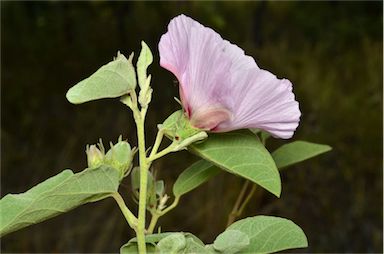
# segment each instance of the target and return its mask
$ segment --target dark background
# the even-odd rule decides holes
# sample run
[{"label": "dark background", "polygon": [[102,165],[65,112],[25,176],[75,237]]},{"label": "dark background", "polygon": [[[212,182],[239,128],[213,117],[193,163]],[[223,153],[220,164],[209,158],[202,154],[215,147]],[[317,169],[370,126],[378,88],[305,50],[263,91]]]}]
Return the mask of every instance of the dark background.
[{"label": "dark background", "polygon": [[[134,50],[138,56],[141,40],[147,41],[154,54],[154,62],[150,68],[153,78],[154,94],[147,121],[148,145],[152,144],[157,125],[179,106],[172,98],[179,95],[172,74],[160,67],[157,44],[171,18],[183,12],[219,32],[223,37],[238,45],[255,58],[259,66],[292,81],[302,112],[301,123],[293,139],[299,139],[328,144],[334,148],[331,152],[288,169],[282,173],[283,191],[280,200],[269,194],[250,202],[244,216],[263,214],[281,216],[292,220],[303,228],[309,238],[309,248],[299,251],[308,252],[382,252],[382,182],[382,67],[382,2],[182,2],[1,2],[1,150],[1,194],[22,192],[68,167],[78,172],[86,167],[85,145],[95,143],[100,136],[107,142],[116,140],[121,133],[132,144],[136,144],[134,126],[130,111],[117,100],[105,100],[74,106],[65,100],[66,90],[112,59],[118,50],[127,55]],[[110,199],[84,206],[68,213],[3,237],[1,252],[115,252],[133,236],[114,201]],[[163,231],[187,231],[195,234],[208,243],[224,229],[227,217],[242,183],[242,179],[223,173],[185,197],[176,209],[160,220]],[[185,152],[157,161],[154,166],[160,178],[165,179],[169,194],[173,182],[181,171],[198,158]],[[135,206],[130,197],[130,182],[124,181],[121,191],[134,211]],[[272,140],[267,144],[271,151],[285,141]]]}]

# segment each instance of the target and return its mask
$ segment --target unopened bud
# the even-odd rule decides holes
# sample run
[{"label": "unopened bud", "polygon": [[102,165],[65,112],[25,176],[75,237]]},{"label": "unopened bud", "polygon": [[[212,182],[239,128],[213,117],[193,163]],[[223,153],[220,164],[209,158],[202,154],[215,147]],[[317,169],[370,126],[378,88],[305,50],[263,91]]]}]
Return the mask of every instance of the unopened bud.
[{"label": "unopened bud", "polygon": [[106,153],[105,158],[105,163],[106,163],[117,169],[124,175],[130,167],[131,166],[132,158],[132,151],[130,146],[128,142],[119,140],[119,142],[111,147],[111,149]]},{"label": "unopened bud", "polygon": [[92,145],[90,146],[88,145],[86,149],[87,159],[88,167],[91,168],[95,168],[99,166],[103,163],[104,157],[104,153],[98,149],[96,145]]},{"label": "unopened bud", "polygon": [[166,206],[166,204],[169,198],[169,197],[166,193],[165,195],[161,197],[159,203],[158,208],[161,212]]}]

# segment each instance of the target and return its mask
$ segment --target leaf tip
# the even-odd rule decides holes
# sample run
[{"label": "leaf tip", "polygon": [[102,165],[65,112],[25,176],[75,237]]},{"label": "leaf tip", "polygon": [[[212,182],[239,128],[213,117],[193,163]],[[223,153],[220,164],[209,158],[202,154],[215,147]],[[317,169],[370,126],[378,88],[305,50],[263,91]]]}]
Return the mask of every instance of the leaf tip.
[{"label": "leaf tip", "polygon": [[71,87],[67,92],[66,94],[66,98],[70,103],[75,104],[79,104],[81,103],[78,97],[76,92],[76,88],[75,87]]}]

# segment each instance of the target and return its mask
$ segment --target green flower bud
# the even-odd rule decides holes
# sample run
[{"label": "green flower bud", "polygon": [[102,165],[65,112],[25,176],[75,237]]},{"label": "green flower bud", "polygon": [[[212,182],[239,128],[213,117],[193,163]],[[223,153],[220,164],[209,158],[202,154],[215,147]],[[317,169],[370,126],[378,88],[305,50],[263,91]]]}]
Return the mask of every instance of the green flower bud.
[{"label": "green flower bud", "polygon": [[95,168],[99,166],[103,163],[104,157],[104,152],[99,150],[96,145],[90,145],[92,146],[87,145],[86,150],[87,158],[88,168]]},{"label": "green flower bud", "polygon": [[111,149],[106,153],[104,163],[105,163],[117,169],[121,172],[121,173],[123,177],[130,168],[133,157],[132,151],[130,146],[128,142],[124,141],[122,141],[120,136],[118,143],[114,144],[116,145],[111,144]]}]

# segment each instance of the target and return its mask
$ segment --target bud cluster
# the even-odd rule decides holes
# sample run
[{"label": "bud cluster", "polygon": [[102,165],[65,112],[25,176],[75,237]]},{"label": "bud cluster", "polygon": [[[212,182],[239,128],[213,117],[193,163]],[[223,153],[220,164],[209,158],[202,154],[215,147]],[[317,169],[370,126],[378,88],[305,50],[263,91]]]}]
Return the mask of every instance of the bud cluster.
[{"label": "bud cluster", "polygon": [[131,164],[133,157],[134,152],[131,148],[128,142],[122,140],[122,137],[120,136],[116,144],[110,143],[111,148],[105,154],[105,149],[103,145],[101,138],[99,143],[95,145],[87,145],[86,152],[87,156],[88,168],[97,168],[103,164],[108,165],[116,169],[120,172],[122,177],[128,173],[131,168]]}]

